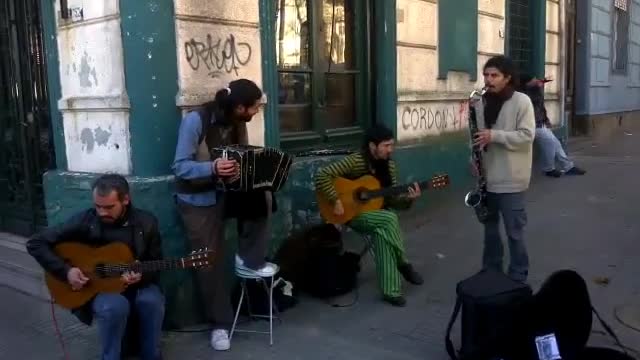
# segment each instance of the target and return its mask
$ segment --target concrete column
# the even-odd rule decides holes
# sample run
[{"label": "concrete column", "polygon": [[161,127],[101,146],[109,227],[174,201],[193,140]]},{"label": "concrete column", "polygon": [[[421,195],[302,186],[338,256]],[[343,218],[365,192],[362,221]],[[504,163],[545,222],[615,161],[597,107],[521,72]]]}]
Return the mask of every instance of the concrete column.
[{"label": "concrete column", "polygon": [[[84,0],[68,0],[68,6],[72,11],[72,17],[66,20],[56,16],[62,97],[57,104],[63,116],[65,149],[60,149],[66,153],[68,170],[72,171],[97,173],[112,172],[130,174],[132,170],[129,128],[129,102],[125,86],[119,7],[117,0],[92,1]],[[55,2],[56,14],[60,13],[59,2]]]}]

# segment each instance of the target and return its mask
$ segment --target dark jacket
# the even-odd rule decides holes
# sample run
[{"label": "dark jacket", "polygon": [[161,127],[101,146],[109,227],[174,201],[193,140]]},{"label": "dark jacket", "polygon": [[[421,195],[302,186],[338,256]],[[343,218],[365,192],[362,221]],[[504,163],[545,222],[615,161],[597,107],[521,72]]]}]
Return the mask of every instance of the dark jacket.
[{"label": "dark jacket", "polygon": [[534,109],[535,119],[537,128],[546,127],[551,127],[550,121],[548,117],[544,101],[544,92],[543,88],[537,85],[531,86],[522,86],[522,92],[528,95],[532,102]]},{"label": "dark jacket", "polygon": [[[34,257],[44,270],[63,281],[67,282],[67,273],[72,266],[67,264],[53,252],[53,246],[62,242],[77,242],[90,245],[105,245],[101,238],[103,226],[94,208],[88,209],[74,215],[64,223],[50,227],[36,234],[29,239],[26,246],[29,254]],[[162,259],[161,238],[156,217],[148,212],[129,205],[128,213],[128,223],[132,228],[134,258],[141,261],[158,260]],[[73,311],[81,321],[90,324],[92,320],[91,302],[82,307]],[[141,281],[135,286],[143,287],[153,283],[157,283],[157,273],[143,273]],[[129,242],[127,238],[122,242]]]}]

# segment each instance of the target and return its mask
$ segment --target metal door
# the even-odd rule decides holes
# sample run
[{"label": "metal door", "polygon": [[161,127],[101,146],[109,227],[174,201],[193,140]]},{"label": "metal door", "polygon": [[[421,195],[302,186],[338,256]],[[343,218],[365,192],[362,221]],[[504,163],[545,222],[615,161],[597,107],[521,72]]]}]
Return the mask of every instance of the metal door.
[{"label": "metal door", "polygon": [[0,0],[0,230],[25,235],[31,234],[46,223],[43,198],[42,175],[46,169],[55,167],[48,101],[45,60],[43,48],[43,37],[38,0]]}]

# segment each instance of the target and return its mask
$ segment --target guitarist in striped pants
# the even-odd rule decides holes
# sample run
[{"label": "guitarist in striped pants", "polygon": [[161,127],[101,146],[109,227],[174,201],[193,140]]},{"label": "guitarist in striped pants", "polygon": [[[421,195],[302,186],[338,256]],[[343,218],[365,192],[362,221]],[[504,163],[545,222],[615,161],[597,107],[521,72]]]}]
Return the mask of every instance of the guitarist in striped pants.
[{"label": "guitarist in striped pants", "polygon": [[[396,213],[388,209],[409,209],[414,199],[421,195],[420,187],[416,184],[407,190],[407,194],[385,199],[385,208],[379,210],[364,212],[352,219],[347,225],[359,233],[372,236],[378,281],[385,301],[395,306],[405,306],[406,301],[402,294],[400,274],[411,284],[419,285],[423,283],[423,279],[413,268],[406,258],[403,239]],[[381,125],[375,125],[366,134],[362,150],[326,167],[321,169],[315,176],[315,188],[334,204],[334,214],[341,215],[344,211],[343,204],[338,198],[337,192],[333,183],[336,178],[341,177],[351,179],[356,179],[365,175],[372,175],[378,179],[383,187],[396,186],[396,173],[395,162],[391,159],[394,143],[392,131]]]}]

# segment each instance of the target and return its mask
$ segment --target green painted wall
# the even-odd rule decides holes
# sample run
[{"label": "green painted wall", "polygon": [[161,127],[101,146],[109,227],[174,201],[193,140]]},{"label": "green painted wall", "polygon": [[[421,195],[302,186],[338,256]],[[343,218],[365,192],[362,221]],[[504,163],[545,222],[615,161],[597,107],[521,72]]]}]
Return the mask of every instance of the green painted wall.
[{"label": "green painted wall", "polygon": [[[427,192],[416,204],[414,212],[436,207],[452,197],[462,205],[464,194],[474,186],[474,180],[469,173],[468,162],[469,156],[467,131],[463,131],[435,137],[430,137],[415,145],[399,145],[394,156],[398,164],[402,183],[429,178],[436,173],[448,173],[452,182],[449,188]],[[273,222],[272,255],[291,231],[298,230],[321,221],[317,211],[312,177],[320,168],[341,157],[309,157],[296,159],[286,186],[277,196],[279,210]],[[187,253],[183,228],[172,196],[173,186],[172,177],[130,177],[133,201],[136,206],[153,212],[159,220],[164,252],[167,257],[181,256]],[[90,185],[96,175],[65,172],[48,172],[44,179],[47,212],[50,223],[57,223],[63,221],[74,212],[90,206]],[[167,295],[167,312],[165,323],[166,328],[173,328],[196,324],[201,320],[201,314],[192,271],[174,271],[161,274],[162,287]],[[233,277],[232,265],[235,248],[234,224],[229,222],[227,229],[228,250],[226,260],[230,281]],[[556,134],[562,134],[560,127]]]},{"label": "green painted wall", "polygon": [[275,18],[276,10],[274,1],[266,0],[260,0],[259,5],[261,52],[262,78],[263,90],[267,97],[267,103],[264,108],[265,128],[265,146],[280,147],[280,124],[278,114],[278,76],[276,63]]},{"label": "green painted wall", "polygon": [[532,42],[532,49],[533,51],[531,63],[531,69],[532,75],[542,79],[546,75],[545,72],[546,46],[546,1],[541,1],[539,2],[532,2],[535,6],[532,5],[531,16],[529,20],[533,35]]},{"label": "green painted wall", "polygon": [[67,169],[67,164],[62,116],[58,108],[58,101],[61,97],[61,90],[59,70],[59,66],[54,4],[54,0],[40,0],[44,44],[47,68],[47,74],[49,102],[49,108],[51,123],[54,139],[56,166],[60,169]]},{"label": "green painted wall", "polygon": [[374,20],[371,24],[374,38],[370,43],[372,47],[373,59],[374,65],[372,70],[373,74],[372,84],[375,86],[374,97],[373,101],[375,108],[374,118],[376,123],[384,124],[391,129],[396,135],[397,129],[396,123],[397,117],[396,109],[397,101],[397,37],[396,0],[374,0],[374,6],[373,10]]},{"label": "green painted wall", "polygon": [[175,104],[175,97],[178,91],[177,80],[177,63],[174,16],[174,5],[172,0],[160,0],[140,1],[122,0],[120,4],[126,85],[131,107],[129,122],[133,169],[134,174],[138,176],[159,176],[169,174],[175,150],[180,117],[179,111]]},{"label": "green painted wall", "polygon": [[446,19],[449,21],[438,21],[438,56],[439,60],[438,79],[446,79],[449,71],[459,71],[469,73],[471,82],[477,80],[477,51],[478,29],[478,0],[457,0],[455,1],[438,1],[438,19]]},{"label": "green painted wall", "polygon": [[[466,172],[468,155],[466,148],[466,137],[463,133],[435,138],[420,145],[400,147],[397,152],[396,158],[399,164],[402,181],[426,178],[437,172],[448,172],[453,178],[452,188],[429,194],[417,204],[418,209],[430,205],[437,205],[443,196],[451,195],[462,196],[460,191],[455,192],[454,188],[465,189],[470,179]],[[274,221],[271,254],[275,252],[280,244],[292,230],[299,229],[321,221],[317,211],[313,189],[313,176],[319,168],[339,158],[326,157],[297,158],[286,187],[277,196],[279,211]],[[132,190],[132,197],[134,205],[153,212],[159,218],[160,230],[163,240],[163,251],[167,257],[178,257],[187,253],[184,231],[172,196],[173,182],[171,177],[135,177],[129,177]],[[63,221],[75,212],[91,206],[90,187],[96,175],[57,171],[46,174],[44,180],[47,213],[50,223],[55,224]],[[198,323],[201,315],[192,271],[164,272],[161,277],[162,285],[167,297],[167,314],[164,324],[168,329]],[[225,260],[232,280],[232,256],[235,250],[234,223],[228,223],[227,238],[229,251]],[[427,164],[416,168],[414,163]]]}]

